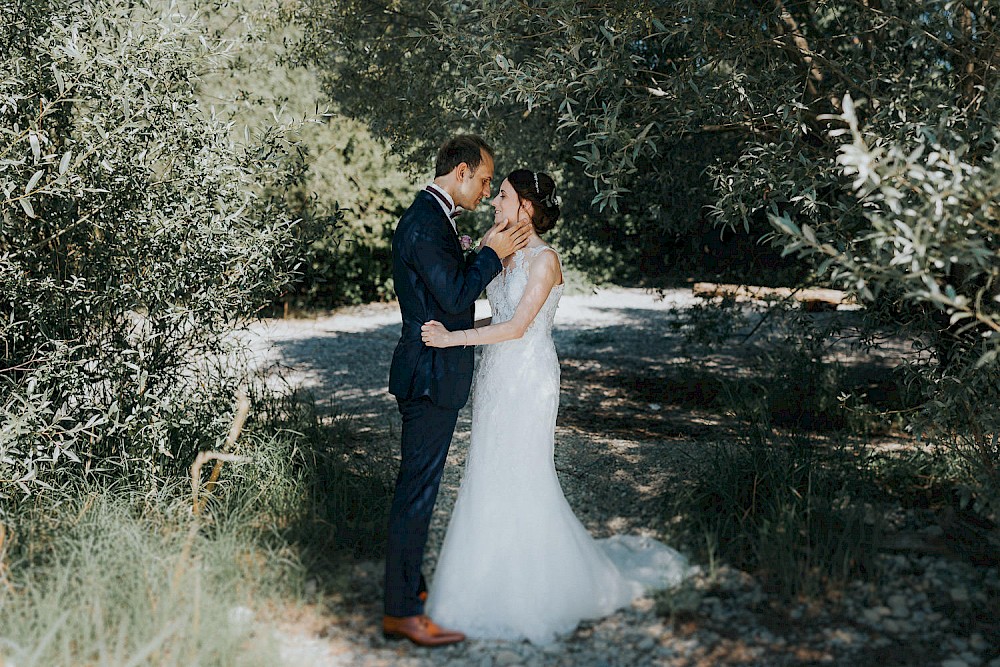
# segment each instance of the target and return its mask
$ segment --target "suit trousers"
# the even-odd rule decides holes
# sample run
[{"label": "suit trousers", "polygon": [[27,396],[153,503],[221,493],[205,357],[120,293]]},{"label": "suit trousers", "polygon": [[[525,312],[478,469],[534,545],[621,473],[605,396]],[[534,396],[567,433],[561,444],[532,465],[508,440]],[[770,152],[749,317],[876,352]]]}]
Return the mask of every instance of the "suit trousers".
[{"label": "suit trousers", "polygon": [[434,405],[427,396],[413,399],[397,399],[402,421],[401,447],[402,461],[396,481],[389,519],[385,576],[385,615],[402,617],[423,614],[423,605],[418,596],[425,587],[421,570],[424,550],[437,493],[456,424],[459,410],[455,408],[445,408]]}]

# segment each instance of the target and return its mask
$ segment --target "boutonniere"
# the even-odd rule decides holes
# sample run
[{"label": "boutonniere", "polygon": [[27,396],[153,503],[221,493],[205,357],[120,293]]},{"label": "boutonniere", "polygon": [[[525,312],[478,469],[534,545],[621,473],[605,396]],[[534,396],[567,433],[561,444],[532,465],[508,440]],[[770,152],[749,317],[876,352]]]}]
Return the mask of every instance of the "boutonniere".
[{"label": "boutonniere", "polygon": [[463,252],[469,252],[473,247],[474,240],[470,236],[466,235],[461,235],[459,238],[460,245]]}]

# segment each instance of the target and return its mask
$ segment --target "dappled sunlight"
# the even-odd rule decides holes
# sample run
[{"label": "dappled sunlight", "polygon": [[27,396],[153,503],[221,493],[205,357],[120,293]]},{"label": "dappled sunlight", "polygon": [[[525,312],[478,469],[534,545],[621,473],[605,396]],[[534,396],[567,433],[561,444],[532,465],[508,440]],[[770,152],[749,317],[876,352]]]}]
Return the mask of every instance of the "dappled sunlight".
[{"label": "dappled sunlight", "polygon": [[[320,409],[329,412],[345,412],[361,417],[366,421],[373,417],[377,419],[388,409],[395,410],[395,402],[386,390],[389,366],[399,329],[396,323],[388,323],[383,308],[377,308],[373,318],[376,323],[371,326],[361,324],[363,317],[355,314],[345,316],[347,322],[343,324],[337,315],[315,320],[270,321],[254,331],[259,337],[253,344],[263,358],[260,368],[281,379],[272,378],[272,383],[280,389],[280,384],[285,384],[287,388],[308,390],[314,397]],[[266,363],[280,360],[280,364],[267,367]],[[398,322],[398,310],[394,316]]]},{"label": "dappled sunlight", "polygon": [[[737,334],[713,347],[691,345],[678,325],[687,302],[681,294],[667,302],[641,290],[616,290],[597,295],[569,296],[561,302],[554,337],[560,360],[560,405],[555,436],[555,464],[562,488],[575,514],[596,538],[620,534],[649,535],[693,551],[699,546],[679,544],[688,517],[677,515],[677,500],[696,491],[716,470],[720,449],[737,451],[746,445],[753,408],[783,409],[783,395],[799,401],[802,388],[780,374],[782,361],[766,355],[784,339],[779,324]],[[623,631],[648,634],[629,640],[672,656],[661,664],[686,666],[823,663],[871,646],[872,630],[858,625],[837,603],[783,602],[761,588],[761,580],[739,572],[740,585],[730,591],[712,575],[700,578],[693,610],[676,600],[676,612],[662,610],[660,598],[640,600],[631,608],[593,622],[585,622],[562,644],[565,650],[618,639]],[[394,399],[386,390],[389,365],[399,332],[398,313],[383,305],[376,307],[373,326],[363,324],[362,308],[341,322],[336,315],[309,321],[278,322],[266,328],[258,345],[288,391],[295,388],[313,393],[327,419],[347,419],[358,438],[351,454],[361,460],[371,458],[389,476],[398,459],[399,418]],[[448,648],[431,653],[408,644],[388,643],[373,622],[382,612],[382,561],[368,557],[347,563],[349,585],[333,585],[316,620],[337,619],[315,632],[326,642],[320,646],[334,661],[374,652],[393,660],[442,661],[513,650],[513,644],[478,642],[464,648]],[[885,452],[913,451],[912,440],[904,434],[876,431],[864,437],[820,422],[775,419],[769,430],[775,450],[790,451],[803,447],[858,463],[875,449]],[[470,441],[471,401],[461,412],[437,501],[425,555],[425,572],[433,573],[461,480]],[[837,342],[823,363],[840,364],[851,372],[840,375],[866,390],[879,386],[899,350],[889,343],[871,355]],[[873,649],[887,662],[914,657],[901,645],[893,643]],[[766,403],[766,391],[777,391],[772,403]],[[819,317],[854,315],[822,313]]]}]

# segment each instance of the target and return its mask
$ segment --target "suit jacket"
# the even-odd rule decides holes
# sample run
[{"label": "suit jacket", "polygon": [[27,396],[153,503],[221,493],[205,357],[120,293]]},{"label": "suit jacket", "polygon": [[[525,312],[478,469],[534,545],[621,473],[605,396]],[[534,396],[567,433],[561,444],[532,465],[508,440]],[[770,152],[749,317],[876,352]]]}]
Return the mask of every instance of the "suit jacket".
[{"label": "suit jacket", "polygon": [[426,396],[437,406],[459,409],[467,403],[473,375],[474,347],[429,348],[421,340],[421,326],[428,320],[440,321],[448,330],[470,329],[474,322],[474,303],[485,287],[502,269],[501,261],[491,248],[484,248],[466,260],[450,220],[431,193],[422,190],[399,221],[392,239],[392,256],[394,285],[403,320],[400,339],[395,349],[389,374],[389,392],[401,399]]}]

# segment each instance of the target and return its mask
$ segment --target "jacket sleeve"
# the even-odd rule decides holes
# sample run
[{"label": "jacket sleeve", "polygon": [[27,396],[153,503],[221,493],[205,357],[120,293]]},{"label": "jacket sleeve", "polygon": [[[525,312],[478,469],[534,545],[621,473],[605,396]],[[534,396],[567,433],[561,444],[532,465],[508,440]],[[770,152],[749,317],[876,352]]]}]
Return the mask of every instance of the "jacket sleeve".
[{"label": "jacket sleeve", "polygon": [[423,232],[417,236],[412,248],[411,265],[442,309],[449,314],[458,314],[468,310],[489,283],[501,270],[502,266],[496,253],[489,247],[483,248],[468,265],[461,258],[447,248],[452,239]]}]

